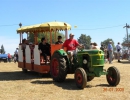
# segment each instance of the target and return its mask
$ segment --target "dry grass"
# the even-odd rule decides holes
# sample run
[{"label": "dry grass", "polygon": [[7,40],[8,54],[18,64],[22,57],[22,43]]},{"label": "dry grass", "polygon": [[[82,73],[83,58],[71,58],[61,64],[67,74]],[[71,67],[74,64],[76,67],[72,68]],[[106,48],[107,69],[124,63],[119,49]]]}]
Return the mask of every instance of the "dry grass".
[{"label": "dry grass", "polygon": [[[67,78],[64,83],[61,83],[53,82],[49,75],[45,75],[42,77],[39,76],[38,73],[33,72],[23,73],[22,73],[21,69],[17,67],[17,64],[13,63],[0,63],[0,99],[3,100],[130,100],[130,63],[126,62],[128,61],[123,60],[122,63],[117,63],[117,61],[114,61],[113,64],[105,64],[105,69],[106,69],[111,66],[115,66],[119,69],[121,77],[121,80],[118,86],[116,87],[109,87],[108,83],[107,83],[105,75],[98,78],[94,78],[92,81],[87,83],[87,87],[83,90],[79,90],[76,86],[74,80],[74,75],[72,74],[68,75]],[[114,90],[118,89],[123,87],[124,91],[116,91]],[[113,91],[104,91],[104,88],[111,89],[113,89]]]}]

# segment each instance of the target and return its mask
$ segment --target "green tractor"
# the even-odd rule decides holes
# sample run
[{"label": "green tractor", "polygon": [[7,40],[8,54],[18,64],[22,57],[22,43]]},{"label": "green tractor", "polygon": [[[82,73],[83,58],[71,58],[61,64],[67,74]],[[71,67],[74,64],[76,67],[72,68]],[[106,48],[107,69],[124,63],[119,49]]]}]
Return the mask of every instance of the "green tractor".
[{"label": "green tractor", "polygon": [[[114,86],[118,85],[120,81],[120,74],[117,68],[113,66],[108,68],[108,70],[103,69],[104,65],[104,54],[102,50],[92,49],[94,50],[90,49],[92,50],[79,50],[76,55],[71,56],[71,54],[62,50],[58,50],[53,53],[51,60],[51,65],[50,69],[51,75],[54,81],[59,82],[63,82],[66,78],[67,74],[74,74],[74,76],[76,83],[77,87],[83,89],[86,87],[88,81],[90,81],[96,77],[100,77],[102,75],[106,75],[107,83],[108,81],[109,85]],[[73,58],[73,61],[70,59]]]}]

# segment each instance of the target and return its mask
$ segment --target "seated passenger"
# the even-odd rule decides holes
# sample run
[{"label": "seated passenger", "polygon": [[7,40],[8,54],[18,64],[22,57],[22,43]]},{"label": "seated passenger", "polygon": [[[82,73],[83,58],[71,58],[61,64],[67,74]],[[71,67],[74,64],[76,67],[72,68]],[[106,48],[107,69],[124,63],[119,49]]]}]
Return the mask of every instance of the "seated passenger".
[{"label": "seated passenger", "polygon": [[33,55],[34,57],[33,52],[34,46],[30,41],[29,46],[29,47],[31,51],[31,59],[33,59]]},{"label": "seated passenger", "polygon": [[62,36],[58,36],[58,41],[54,44],[63,44],[62,40]]},{"label": "seated passenger", "polygon": [[23,55],[25,58],[25,51],[27,43],[27,40],[25,39],[22,40],[22,45]]},{"label": "seated passenger", "polygon": [[22,50],[25,50],[26,48],[26,39],[23,39],[22,42]]},{"label": "seated passenger", "polygon": [[97,44],[97,43],[94,42],[93,44],[94,46],[93,45],[92,49],[96,49],[100,50],[100,48]]},{"label": "seated passenger", "polygon": [[91,50],[94,46],[92,42],[90,44],[90,48]]},{"label": "seated passenger", "polygon": [[46,43],[46,39],[44,38],[42,38],[41,41],[41,43],[39,43],[38,48],[40,52],[41,56],[43,56],[45,61],[45,63],[47,63],[47,59],[48,61],[47,56],[51,56],[50,51],[50,44]]}]

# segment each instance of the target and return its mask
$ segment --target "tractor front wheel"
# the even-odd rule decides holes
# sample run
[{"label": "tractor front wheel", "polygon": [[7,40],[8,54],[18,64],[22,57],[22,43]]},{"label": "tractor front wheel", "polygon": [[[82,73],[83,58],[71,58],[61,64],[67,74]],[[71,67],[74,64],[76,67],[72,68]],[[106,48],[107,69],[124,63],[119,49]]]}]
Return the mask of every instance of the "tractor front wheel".
[{"label": "tractor front wheel", "polygon": [[106,76],[107,81],[109,84],[109,85],[113,86],[117,86],[119,84],[120,80],[120,73],[116,67],[112,66],[113,67],[109,67],[107,71],[108,73]]},{"label": "tractor front wheel", "polygon": [[87,81],[87,75],[84,69],[82,68],[77,68],[75,72],[74,79],[75,77],[76,84],[78,88],[84,89],[86,87]]}]

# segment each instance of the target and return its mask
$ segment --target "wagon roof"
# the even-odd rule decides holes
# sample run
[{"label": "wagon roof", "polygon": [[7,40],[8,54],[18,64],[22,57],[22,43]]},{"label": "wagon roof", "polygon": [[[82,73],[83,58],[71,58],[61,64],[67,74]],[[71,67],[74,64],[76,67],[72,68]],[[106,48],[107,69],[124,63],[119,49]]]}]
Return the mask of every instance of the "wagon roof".
[{"label": "wagon roof", "polygon": [[27,32],[25,33],[29,32],[31,33],[40,32],[54,31],[56,31],[70,30],[71,29],[71,25],[67,23],[63,22],[47,22],[45,23],[39,24],[28,26],[24,26],[20,28],[17,29],[17,33],[22,33]]}]

